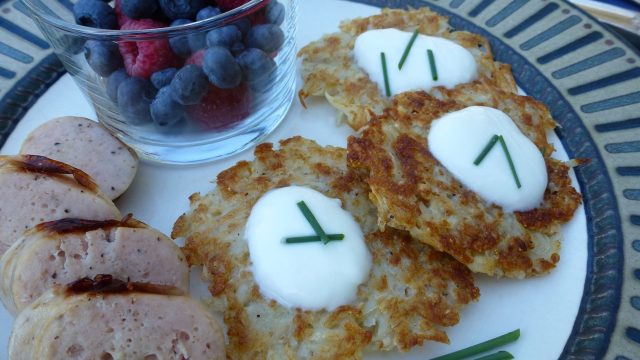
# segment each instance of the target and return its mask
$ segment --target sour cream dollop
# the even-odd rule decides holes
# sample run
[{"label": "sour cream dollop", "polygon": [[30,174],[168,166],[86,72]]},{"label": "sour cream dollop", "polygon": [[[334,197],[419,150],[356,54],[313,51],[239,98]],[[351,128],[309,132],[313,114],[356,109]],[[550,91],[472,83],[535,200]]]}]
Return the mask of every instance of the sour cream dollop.
[{"label": "sour cream dollop", "polygon": [[[428,136],[428,147],[433,156],[461,183],[487,201],[500,206],[506,211],[525,211],[539,206],[543,199],[548,180],[544,159],[540,151],[532,141],[523,134],[508,115],[501,111],[493,108],[480,106],[472,106],[445,115],[432,123]],[[494,135],[502,135],[509,151],[517,174],[521,183],[521,188],[517,186],[506,156],[498,141],[478,166],[473,163]]]},{"label": "sour cream dollop", "polygon": [[[350,213],[341,208],[340,200],[330,198],[308,187],[289,186],[268,191],[257,202],[252,209],[246,227],[245,234],[248,244],[254,277],[263,295],[287,307],[297,307],[308,310],[333,309],[352,302],[356,299],[358,286],[366,280],[371,267],[371,256],[365,243],[362,231]],[[297,206],[299,201],[304,201],[323,229],[328,234],[344,234],[344,239],[327,243],[317,242],[294,244],[287,244],[283,241],[288,237],[315,235],[314,230]]]},{"label": "sour cream dollop", "polygon": [[[357,37],[354,47],[354,55],[356,64],[366,72],[371,80],[377,83],[381,93],[385,95],[385,84],[380,53],[385,53],[391,96],[407,91],[423,90],[427,91],[436,86],[444,86],[448,88],[452,88],[459,84],[470,82],[477,78],[477,67],[474,57],[468,50],[454,42],[440,37],[436,37],[419,34],[412,45],[410,52],[401,70],[397,68],[405,49],[413,34],[395,29],[368,30]],[[438,79],[433,80],[427,55],[427,48],[433,51]]]}]

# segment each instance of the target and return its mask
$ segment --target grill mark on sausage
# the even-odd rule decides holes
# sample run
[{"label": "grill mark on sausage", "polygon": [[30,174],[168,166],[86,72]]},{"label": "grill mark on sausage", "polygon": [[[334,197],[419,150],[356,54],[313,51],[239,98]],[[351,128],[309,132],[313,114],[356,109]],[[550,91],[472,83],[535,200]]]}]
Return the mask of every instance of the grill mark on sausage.
[{"label": "grill mark on sausage", "polygon": [[35,226],[35,231],[41,231],[57,234],[84,233],[99,229],[105,230],[117,227],[136,228],[146,228],[147,226],[143,223],[133,218],[131,213],[129,214],[121,220],[92,220],[76,218],[67,218],[41,223]]},{"label": "grill mark on sausage", "polygon": [[109,274],[99,274],[92,279],[89,277],[82,278],[68,284],[64,287],[63,294],[68,297],[83,294],[107,295],[140,293],[164,295],[184,295],[184,292],[172,286],[135,282],[124,281],[116,278]]},{"label": "grill mark on sausage", "polygon": [[96,183],[92,180],[90,176],[81,170],[62,162],[51,159],[44,156],[36,155],[20,155],[18,156],[7,157],[9,163],[17,170],[21,170],[27,172],[32,172],[44,174],[48,174],[71,175],[76,182],[82,186],[95,193],[99,192],[99,188]]}]

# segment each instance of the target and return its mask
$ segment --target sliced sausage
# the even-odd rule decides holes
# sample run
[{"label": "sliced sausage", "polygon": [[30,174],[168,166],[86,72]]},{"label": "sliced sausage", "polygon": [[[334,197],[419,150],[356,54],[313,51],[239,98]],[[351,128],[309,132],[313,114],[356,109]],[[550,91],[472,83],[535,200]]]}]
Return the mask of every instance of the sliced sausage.
[{"label": "sliced sausage", "polygon": [[82,218],[98,220],[121,219],[121,214],[110,199],[103,194],[87,174],[69,165],[40,156],[22,155],[18,156],[0,156],[0,254],[4,253],[25,231],[39,223],[70,217]]},{"label": "sliced sausage", "polygon": [[20,153],[25,154],[42,155],[71,165],[82,170],[91,176],[105,194],[111,199],[115,199],[127,189],[133,180],[138,168],[138,157],[134,151],[115,137],[105,128],[97,122],[81,117],[66,116],[53,119],[41,125],[32,131],[23,142]]},{"label": "sliced sausage", "polygon": [[40,224],[25,233],[0,259],[0,265],[2,280],[0,284],[0,296],[7,309],[13,314],[17,314],[47,290],[57,285],[63,285],[84,277],[107,273],[119,278],[135,282],[146,282],[175,287],[188,293],[189,279],[189,269],[185,257],[175,243],[163,234],[134,219],[128,217],[121,221],[101,221],[74,219],[64,219]]},{"label": "sliced sausage", "polygon": [[97,290],[90,284],[88,292],[70,293],[54,289],[44,294],[21,313],[15,322],[9,345],[9,360],[29,359],[49,360],[54,359],[172,359],[209,360],[225,358],[223,331],[217,320],[195,299],[156,287],[147,287],[129,283],[115,283],[110,278],[111,283],[104,285],[108,290]]}]

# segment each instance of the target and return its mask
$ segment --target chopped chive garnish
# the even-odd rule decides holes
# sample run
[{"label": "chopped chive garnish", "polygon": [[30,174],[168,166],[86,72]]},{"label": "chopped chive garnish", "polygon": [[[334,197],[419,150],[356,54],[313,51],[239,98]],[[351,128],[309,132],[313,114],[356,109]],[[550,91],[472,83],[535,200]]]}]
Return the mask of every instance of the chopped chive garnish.
[{"label": "chopped chive garnish", "polygon": [[493,136],[481,152],[473,162],[476,166],[480,164],[496,143],[499,139],[499,135],[493,135]]},{"label": "chopped chive garnish", "polygon": [[320,238],[325,245],[329,242],[329,239],[324,231],[304,201],[297,202],[299,208],[313,229]]},{"label": "chopped chive garnish", "polygon": [[510,153],[508,149],[505,141],[502,135],[494,135],[490,140],[485,147],[474,161],[474,165],[479,165],[497,142],[499,141],[507,159],[510,169],[515,181],[517,188],[521,188],[521,184],[511,157]]},{"label": "chopped chive garnish", "polygon": [[385,54],[386,53],[382,52],[380,54],[383,72],[385,88],[385,92],[387,97],[390,97],[391,95],[390,87],[387,69],[386,58]]},{"label": "chopped chive garnish", "polygon": [[476,360],[509,360],[514,359],[513,355],[510,353],[506,351],[500,351],[495,353],[480,357],[475,359]]},{"label": "chopped chive garnish", "polygon": [[517,188],[521,188],[521,184],[514,165],[509,151],[502,135],[499,135],[499,140],[507,158],[511,171],[516,183],[517,187]]},{"label": "chopped chive garnish", "polygon": [[489,351],[501,346],[512,342],[518,339],[520,335],[520,330],[518,329],[503,335],[455,352],[445,355],[430,359],[433,360],[458,360],[463,359],[485,352]]},{"label": "chopped chive garnish", "polygon": [[428,49],[427,52],[427,56],[429,61],[432,78],[435,81],[439,80],[438,79],[438,75],[435,61],[433,51],[430,49]]},{"label": "chopped chive garnish", "polygon": [[[310,235],[312,236],[308,236],[290,237],[285,239],[285,243],[291,244],[298,243],[304,243],[321,241],[320,237],[316,235]],[[335,241],[342,240],[345,238],[344,234],[327,234],[327,238],[331,241]]]},{"label": "chopped chive garnish", "polygon": [[407,45],[406,46],[402,56],[398,65],[398,69],[401,70],[403,66],[418,35],[418,30],[416,29],[413,33]]}]

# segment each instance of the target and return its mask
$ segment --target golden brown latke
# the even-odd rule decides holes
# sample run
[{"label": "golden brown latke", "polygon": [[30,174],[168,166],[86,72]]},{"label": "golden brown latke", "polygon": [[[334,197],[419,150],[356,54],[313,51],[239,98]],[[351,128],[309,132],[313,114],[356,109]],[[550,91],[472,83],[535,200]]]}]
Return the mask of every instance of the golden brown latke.
[{"label": "golden brown latke", "polygon": [[452,31],[446,18],[424,7],[416,10],[383,9],[379,15],[342,22],[340,26],[341,32],[327,35],[317,41],[312,42],[301,49],[298,55],[302,59],[301,72],[304,84],[299,93],[300,102],[305,105],[305,99],[311,96],[324,96],[339,112],[340,118],[345,120],[353,129],[357,130],[366,124],[369,119],[369,111],[380,115],[383,109],[391,104],[390,100],[381,94],[377,85],[354,62],[352,52],[356,38],[365,31],[375,29],[394,28],[410,32],[417,29],[422,34],[446,38],[459,44],[471,52],[477,62],[479,80],[506,91],[516,92],[516,86],[509,65],[494,62],[488,41],[481,36],[463,31]]},{"label": "golden brown latke", "polygon": [[[368,198],[368,187],[346,168],[346,149],[330,147],[323,148],[311,140],[295,137],[281,142],[279,150],[274,150],[272,144],[261,144],[256,149],[254,162],[243,161],[224,171],[217,178],[217,188],[205,196],[194,194],[190,197],[191,210],[179,218],[174,227],[172,237],[186,237],[184,250],[191,265],[204,265],[204,275],[210,282],[209,288],[213,298],[214,310],[223,312],[229,341],[228,354],[231,359],[360,359],[364,349],[381,350],[407,350],[428,340],[449,342],[443,327],[458,323],[460,307],[479,297],[479,291],[474,285],[471,272],[452,258],[410,238],[408,233],[396,230],[378,231],[375,208]],[[338,198],[362,228],[372,259],[372,268],[369,279],[359,287],[357,303],[340,307],[334,311],[306,311],[284,307],[263,297],[251,273],[249,251],[243,235],[245,223],[254,204],[268,190],[289,185],[307,186],[333,198]]]},{"label": "golden brown latke", "polygon": [[[487,88],[483,96],[467,96],[472,93],[480,94],[483,84],[472,83],[449,90],[439,88],[435,93],[441,98],[458,100],[439,100],[424,92],[409,92],[398,95],[384,114],[375,117],[355,136],[350,137],[348,143],[348,165],[357,170],[370,186],[370,197],[378,209],[379,228],[385,229],[385,225],[409,231],[413,237],[451,255],[475,272],[519,278],[549,272],[559,260],[560,239],[560,225],[568,221],[581,202],[581,197],[571,185],[568,166],[550,157],[553,147],[547,142],[545,133],[556,124],[545,107],[531,98]],[[472,105],[492,106],[508,114],[523,133],[527,136],[543,151],[548,173],[548,184],[541,207],[525,212],[504,212],[501,207],[488,203],[457,181],[429,152],[427,138],[432,121],[447,113]]]}]

